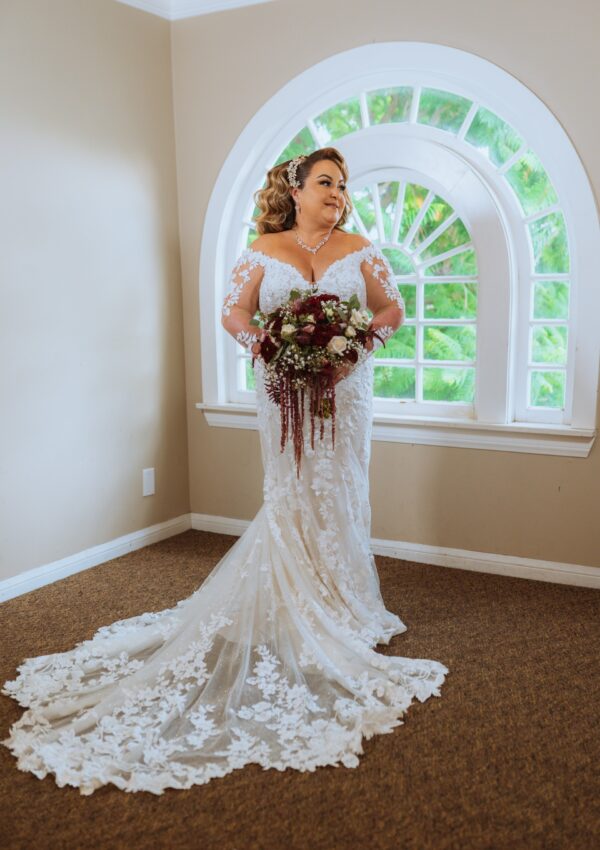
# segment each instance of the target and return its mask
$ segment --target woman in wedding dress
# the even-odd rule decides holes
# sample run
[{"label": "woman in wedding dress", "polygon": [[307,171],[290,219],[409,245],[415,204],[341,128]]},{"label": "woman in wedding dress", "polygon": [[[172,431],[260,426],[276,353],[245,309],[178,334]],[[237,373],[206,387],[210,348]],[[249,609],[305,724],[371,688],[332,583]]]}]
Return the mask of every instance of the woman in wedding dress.
[{"label": "woman in wedding dress", "polygon": [[[350,370],[336,373],[336,428],[333,448],[330,419],[325,420],[325,436],[310,447],[310,416],[304,417],[305,439],[300,478],[296,476],[292,443],[280,451],[280,410],[265,393],[265,366],[260,356],[254,361],[258,423],[264,471],[264,503],[253,521],[192,595],[169,609],[136,616],[107,625],[69,651],[26,659],[2,690],[27,709],[2,743],[16,755],[18,767],[41,778],[52,773],[58,785],[74,785],[85,795],[110,782],[122,790],[161,793],[167,788],[188,788],[255,762],[265,768],[311,770],[324,765],[357,766],[363,738],[393,731],[413,700],[438,696],[448,670],[440,661],[381,655],[374,647],[407,629],[398,616],[385,608],[370,544],[369,465],[372,420],[373,344]],[[238,257],[222,307],[222,325],[239,343],[258,351],[256,326],[249,323],[256,310],[271,311],[284,302],[294,287],[349,298],[354,292],[373,315],[371,325],[384,340],[403,322],[404,306],[386,256],[367,239],[342,229],[352,205],[346,189],[347,166],[337,149],[327,148],[274,167],[258,197],[257,240]]]}]

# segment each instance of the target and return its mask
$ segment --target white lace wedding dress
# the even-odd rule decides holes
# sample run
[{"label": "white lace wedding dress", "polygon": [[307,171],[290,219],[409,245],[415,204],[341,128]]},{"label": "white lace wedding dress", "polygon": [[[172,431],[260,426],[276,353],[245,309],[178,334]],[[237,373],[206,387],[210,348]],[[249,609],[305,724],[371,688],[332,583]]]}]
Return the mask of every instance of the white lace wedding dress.
[{"label": "white lace wedding dress", "polygon": [[[245,533],[236,541],[197,590],[173,608],[129,618],[104,627],[69,651],[26,659],[2,690],[27,708],[4,742],[18,759],[18,767],[41,778],[51,772],[59,786],[74,785],[85,795],[110,782],[126,791],[162,793],[165,788],[188,788],[255,762],[265,768],[311,770],[323,765],[357,766],[363,738],[392,731],[415,697],[422,702],[438,695],[448,669],[436,660],[381,655],[373,648],[407,629],[397,615],[385,609],[370,543],[369,464],[372,408],[373,357],[368,355],[336,388],[336,449],[332,449],[329,419],[322,442],[316,429],[314,451],[306,434],[300,479],[296,477],[291,440],[280,454],[280,411],[264,393],[264,364],[255,364],[258,422],[264,470],[264,503]],[[345,299],[355,292],[366,307],[365,273],[378,282],[390,299],[400,298],[387,258],[372,244],[333,262],[319,282],[318,292],[333,292]],[[228,311],[255,270],[264,274],[260,288],[260,309],[272,310],[286,299],[291,289],[308,283],[294,266],[247,248],[236,263],[223,310]]]}]

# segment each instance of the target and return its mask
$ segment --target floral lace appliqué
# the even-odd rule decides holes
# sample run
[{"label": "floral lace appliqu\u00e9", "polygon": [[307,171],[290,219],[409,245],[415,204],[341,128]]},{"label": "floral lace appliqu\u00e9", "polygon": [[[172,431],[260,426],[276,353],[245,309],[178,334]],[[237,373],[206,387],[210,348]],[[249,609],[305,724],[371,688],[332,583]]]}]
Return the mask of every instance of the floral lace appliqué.
[{"label": "floral lace appliqu\u00e9", "polygon": [[[245,532],[236,540],[196,591],[173,608],[146,613],[105,626],[69,651],[25,659],[3,691],[27,709],[2,743],[16,756],[18,767],[41,778],[51,772],[59,786],[74,785],[85,795],[110,782],[124,791],[162,794],[166,788],[190,788],[255,762],[265,768],[311,770],[326,764],[357,768],[364,738],[395,730],[412,701],[438,696],[448,669],[438,660],[379,654],[374,647],[407,630],[399,615],[385,608],[370,542],[369,463],[371,448],[374,359],[366,355],[336,387],[336,443],[333,449],[330,428],[310,446],[310,416],[305,415],[304,456],[300,478],[296,477],[292,445],[280,451],[280,410],[265,394],[263,362],[255,360],[258,431],[264,473],[263,504]],[[247,248],[236,263],[222,315],[230,314],[259,264],[264,270],[258,295],[261,310],[269,311],[280,305],[300,282],[299,270]],[[332,264],[316,288],[347,298],[356,293],[362,308],[366,306],[364,260],[389,299],[402,304],[389,263],[376,246],[369,245]],[[252,332],[240,328],[239,343],[248,345]]]}]

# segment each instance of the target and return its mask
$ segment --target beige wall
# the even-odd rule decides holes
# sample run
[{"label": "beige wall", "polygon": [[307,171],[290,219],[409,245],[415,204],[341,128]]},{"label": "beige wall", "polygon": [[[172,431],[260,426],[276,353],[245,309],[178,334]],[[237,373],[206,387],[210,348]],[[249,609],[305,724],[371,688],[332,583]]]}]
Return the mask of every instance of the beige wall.
[{"label": "beige wall", "polygon": [[[183,336],[171,79],[169,22],[109,0],[21,0],[3,4],[0,13],[0,167],[1,172],[0,329],[0,580],[189,511]],[[142,498],[142,467],[156,468],[156,496]]]},{"label": "beige wall", "polygon": [[[208,199],[218,173],[236,139],[256,110],[290,79],[329,55],[366,43],[397,40],[434,42],[469,51],[498,64],[534,91],[563,124],[580,154],[596,192],[600,186],[600,120],[595,106],[600,79],[597,42],[600,25],[600,6],[593,0],[548,6],[546,0],[504,3],[501,8],[475,0],[415,2],[378,0],[351,5],[340,0],[296,2],[282,1],[173,23],[172,35],[184,307],[191,504],[191,511],[251,519],[262,502],[262,471],[257,433],[209,427],[195,403],[201,399],[198,281],[200,241]],[[597,442],[587,459],[374,442],[372,447],[371,482],[373,536],[439,546],[600,566],[600,449]]]},{"label": "beige wall", "polygon": [[[600,10],[592,0],[550,8],[541,0],[505,3],[497,20],[490,19],[490,4],[461,0],[453,4],[373,0],[363,7],[340,2],[297,4],[287,0],[170,23],[112,0],[20,0],[0,10],[0,167],[2,183],[0,273],[0,580],[189,511],[251,519],[262,503],[262,466],[257,432],[210,428],[194,405],[201,397],[198,280],[200,241],[208,198],[227,153],[254,112],[289,79],[329,55],[365,43],[394,40],[430,41],[465,49],[493,61],[527,84],[553,111],[572,138],[596,190],[600,183],[599,121],[595,103],[600,77],[596,47]],[[371,475],[374,537],[599,566],[600,562],[600,451],[596,444],[587,460],[374,442]],[[141,469],[156,467],[157,495],[141,497]],[[171,76],[172,52],[182,277],[180,269]]]}]

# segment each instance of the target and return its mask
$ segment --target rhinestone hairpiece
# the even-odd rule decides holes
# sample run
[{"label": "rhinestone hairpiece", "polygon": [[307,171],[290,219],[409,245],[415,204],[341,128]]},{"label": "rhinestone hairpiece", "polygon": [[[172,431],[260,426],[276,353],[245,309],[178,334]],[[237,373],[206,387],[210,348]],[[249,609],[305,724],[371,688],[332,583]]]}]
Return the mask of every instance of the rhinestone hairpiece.
[{"label": "rhinestone hairpiece", "polygon": [[290,185],[296,188],[299,188],[300,184],[296,176],[296,171],[299,165],[307,157],[304,155],[299,155],[293,159],[290,163],[287,168],[288,181]]}]

